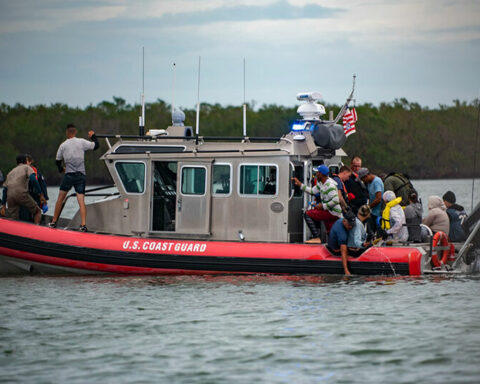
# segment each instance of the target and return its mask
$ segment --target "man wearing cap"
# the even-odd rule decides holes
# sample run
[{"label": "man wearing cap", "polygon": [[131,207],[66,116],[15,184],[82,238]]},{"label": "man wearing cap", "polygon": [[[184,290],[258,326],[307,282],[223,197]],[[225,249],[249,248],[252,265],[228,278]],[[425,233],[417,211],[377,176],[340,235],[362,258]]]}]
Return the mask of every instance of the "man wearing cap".
[{"label": "man wearing cap", "polygon": [[319,231],[314,222],[315,221],[324,221],[328,233],[337,219],[341,217],[342,211],[339,200],[337,189],[337,185],[335,181],[329,177],[329,169],[325,164],[313,169],[316,173],[317,184],[313,187],[309,187],[303,184],[296,178],[292,179],[297,186],[299,186],[302,191],[314,195],[319,195],[320,201],[314,208],[306,211],[304,217],[308,226],[312,233],[313,237],[319,239],[320,235]]},{"label": "man wearing cap", "polygon": [[361,181],[366,184],[369,196],[369,206],[371,209],[371,216],[369,220],[370,230],[373,232],[375,232],[377,228],[377,218],[381,216],[382,206],[382,198],[384,191],[384,186],[382,180],[377,176],[373,174],[366,168],[360,168],[358,175]]},{"label": "man wearing cap", "polygon": [[351,274],[348,268],[348,246],[347,248],[349,231],[356,225],[356,217],[354,213],[350,210],[344,213],[343,218],[338,219],[334,224],[331,229],[329,236],[327,248],[335,255],[341,255],[342,263],[344,270],[344,275],[349,275]]},{"label": "man wearing cap", "polygon": [[447,191],[442,198],[446,207],[446,212],[449,218],[450,223],[450,227],[448,236],[452,242],[460,242],[465,241],[467,237],[463,228],[462,225],[463,222],[467,216],[466,212],[463,206],[456,204],[456,197],[453,191]]}]

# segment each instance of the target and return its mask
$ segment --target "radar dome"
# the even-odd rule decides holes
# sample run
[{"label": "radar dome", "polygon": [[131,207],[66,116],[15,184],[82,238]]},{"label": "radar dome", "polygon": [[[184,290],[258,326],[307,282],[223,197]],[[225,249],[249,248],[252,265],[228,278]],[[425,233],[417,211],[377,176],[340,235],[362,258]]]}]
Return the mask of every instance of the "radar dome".
[{"label": "radar dome", "polygon": [[182,110],[176,108],[172,115],[172,120],[173,126],[184,126],[185,114]]}]

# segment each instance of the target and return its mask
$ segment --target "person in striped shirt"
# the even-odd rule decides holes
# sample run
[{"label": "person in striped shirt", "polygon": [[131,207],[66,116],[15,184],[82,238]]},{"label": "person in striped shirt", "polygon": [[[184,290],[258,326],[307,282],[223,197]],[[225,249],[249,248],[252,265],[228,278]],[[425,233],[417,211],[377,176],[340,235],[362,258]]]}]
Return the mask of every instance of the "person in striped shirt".
[{"label": "person in striped shirt", "polygon": [[319,197],[319,201],[313,208],[306,211],[304,217],[309,228],[312,233],[313,239],[308,242],[320,242],[320,232],[315,222],[324,221],[327,232],[329,232],[336,220],[342,216],[342,211],[337,190],[337,185],[335,181],[329,177],[329,169],[325,164],[313,169],[316,173],[317,185],[310,187],[302,183],[296,178],[292,179],[295,184],[300,187],[301,190],[305,192]]}]

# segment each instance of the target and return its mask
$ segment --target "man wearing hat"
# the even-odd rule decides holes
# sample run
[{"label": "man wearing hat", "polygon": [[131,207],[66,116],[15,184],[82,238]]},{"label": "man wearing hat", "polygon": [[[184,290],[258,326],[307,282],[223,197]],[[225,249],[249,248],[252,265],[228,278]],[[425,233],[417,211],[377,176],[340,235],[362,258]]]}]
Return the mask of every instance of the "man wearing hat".
[{"label": "man wearing hat", "polygon": [[312,195],[319,195],[320,201],[314,208],[306,211],[304,217],[309,228],[316,242],[320,242],[320,234],[315,222],[324,221],[327,232],[329,232],[334,223],[342,215],[342,211],[337,190],[337,185],[335,181],[329,177],[329,169],[325,164],[313,169],[316,174],[317,184],[312,187],[302,184],[296,177],[292,178],[293,182],[303,191]]},{"label": "man wearing hat", "polygon": [[447,191],[442,198],[446,207],[446,212],[449,218],[450,224],[449,234],[450,241],[455,242],[460,242],[465,241],[467,237],[463,228],[462,225],[463,222],[467,216],[466,212],[463,206],[456,204],[456,197],[453,191]]},{"label": "man wearing hat", "polygon": [[329,236],[327,248],[335,255],[341,255],[342,263],[344,270],[345,275],[349,275],[351,274],[348,268],[348,247],[347,247],[349,231],[356,226],[356,217],[354,213],[349,209],[348,211],[344,213],[343,218],[338,219],[334,224],[331,229]]},{"label": "man wearing hat", "polygon": [[371,209],[371,215],[369,220],[370,230],[373,232],[375,232],[377,228],[377,218],[381,216],[382,206],[382,198],[384,191],[384,186],[382,180],[377,176],[373,174],[366,168],[360,168],[358,175],[361,181],[363,181],[367,186],[369,197],[369,206]]}]

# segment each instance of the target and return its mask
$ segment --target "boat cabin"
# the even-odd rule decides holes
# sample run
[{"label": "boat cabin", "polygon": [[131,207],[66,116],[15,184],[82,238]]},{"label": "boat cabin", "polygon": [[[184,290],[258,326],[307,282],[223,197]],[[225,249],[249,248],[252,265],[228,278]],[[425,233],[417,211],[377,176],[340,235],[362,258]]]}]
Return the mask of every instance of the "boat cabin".
[{"label": "boat cabin", "polygon": [[[345,153],[340,149],[332,149],[319,146],[319,133],[332,127],[321,122],[302,121],[293,126],[292,131],[280,138],[223,138],[194,136],[192,129],[179,122],[165,130],[151,131],[149,136],[134,138],[117,137],[118,141],[112,146],[108,138],[109,149],[102,157],[119,192],[117,196],[107,198],[88,205],[87,226],[92,232],[120,234],[130,236],[207,240],[277,242],[289,243],[305,241],[306,232],[302,212],[310,199],[290,180],[294,176],[303,182],[312,179],[312,167],[323,163],[332,167],[338,167]],[[78,212],[69,226],[75,226],[79,220]]]}]

